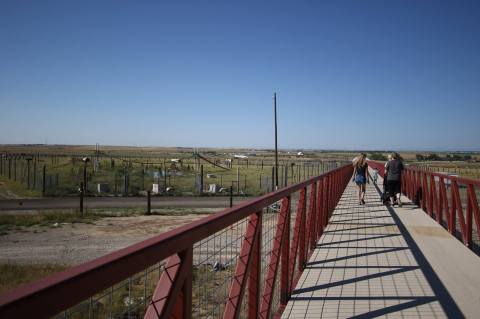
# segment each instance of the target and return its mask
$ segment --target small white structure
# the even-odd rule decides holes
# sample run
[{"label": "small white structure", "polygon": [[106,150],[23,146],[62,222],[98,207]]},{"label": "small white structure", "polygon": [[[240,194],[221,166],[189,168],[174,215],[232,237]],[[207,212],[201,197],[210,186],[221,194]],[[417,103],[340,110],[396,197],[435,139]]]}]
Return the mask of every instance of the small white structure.
[{"label": "small white structure", "polygon": [[220,185],[216,184],[209,184],[209,192],[212,193],[216,193],[220,191]]},{"label": "small white structure", "polygon": [[155,194],[159,194],[159,184],[152,184],[152,193]]},{"label": "small white structure", "polygon": [[183,161],[180,159],[171,159],[171,162],[176,163],[180,163]]},{"label": "small white structure", "polygon": [[304,153],[300,151],[300,152],[297,153],[297,156],[302,157],[300,156],[304,156]]},{"label": "small white structure", "polygon": [[215,177],[217,176],[212,173],[207,173],[207,178],[217,178]]},{"label": "small white structure", "polygon": [[97,188],[98,193],[105,193],[109,192],[109,187],[108,183],[98,183]]},{"label": "small white structure", "polygon": [[234,157],[234,158],[239,159],[247,159],[248,157],[249,156],[239,154],[235,154]]}]

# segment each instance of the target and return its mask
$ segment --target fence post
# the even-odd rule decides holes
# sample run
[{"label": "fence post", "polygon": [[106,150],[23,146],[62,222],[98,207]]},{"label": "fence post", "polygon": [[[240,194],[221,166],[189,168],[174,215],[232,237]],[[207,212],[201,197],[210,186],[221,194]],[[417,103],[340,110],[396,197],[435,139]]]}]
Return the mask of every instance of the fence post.
[{"label": "fence post", "polygon": [[124,168],[124,196],[127,196],[128,194],[128,168],[126,165]]},{"label": "fence post", "polygon": [[35,191],[36,186],[36,182],[37,178],[36,180],[37,167],[37,163],[36,159],[34,159],[33,164],[33,183],[32,187]]},{"label": "fence post", "polygon": [[84,212],[84,205],[83,201],[84,197],[84,183],[82,182],[80,182],[80,213],[83,218]]},{"label": "fence post", "polygon": [[237,168],[237,175],[236,179],[237,189],[237,195],[239,194],[240,190],[240,186],[239,182],[240,184],[239,178],[240,180],[240,161],[236,162],[238,163]]},{"label": "fence post", "polygon": [[150,215],[151,215],[151,191],[149,190],[147,190],[147,213],[145,214]]},{"label": "fence post", "polygon": [[229,189],[229,207],[232,207],[233,205],[233,186],[231,185]]},{"label": "fence post", "polygon": [[42,187],[42,195],[45,196],[46,188],[46,165],[43,165],[43,170]]},{"label": "fence post", "polygon": [[199,193],[200,195],[203,194],[203,180],[204,172],[203,165],[204,164],[200,165],[200,175],[199,179],[200,177],[199,186]]}]

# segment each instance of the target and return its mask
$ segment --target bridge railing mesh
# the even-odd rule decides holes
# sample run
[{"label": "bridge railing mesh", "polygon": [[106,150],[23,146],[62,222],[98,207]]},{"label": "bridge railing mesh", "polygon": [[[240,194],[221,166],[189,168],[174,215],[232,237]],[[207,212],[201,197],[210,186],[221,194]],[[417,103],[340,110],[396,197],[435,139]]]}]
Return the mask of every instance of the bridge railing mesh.
[{"label": "bridge railing mesh", "polygon": [[[407,166],[402,176],[402,193],[410,199],[415,204],[421,208],[454,236],[463,242],[468,247],[472,249],[475,253],[480,254],[480,209],[479,205],[480,185],[480,180],[465,178],[440,172],[435,172],[410,166]],[[384,174],[384,164],[379,162],[370,161],[369,165],[378,170],[382,177]]]},{"label": "bridge railing mesh", "polygon": [[259,314],[263,318],[270,318],[282,311],[292,292],[306,263],[325,227],[352,174],[352,165],[346,165],[331,171],[215,214],[52,276],[4,295],[0,297],[0,318],[27,317],[45,318],[54,316],[58,318],[161,318],[165,317],[184,318],[252,318]]}]

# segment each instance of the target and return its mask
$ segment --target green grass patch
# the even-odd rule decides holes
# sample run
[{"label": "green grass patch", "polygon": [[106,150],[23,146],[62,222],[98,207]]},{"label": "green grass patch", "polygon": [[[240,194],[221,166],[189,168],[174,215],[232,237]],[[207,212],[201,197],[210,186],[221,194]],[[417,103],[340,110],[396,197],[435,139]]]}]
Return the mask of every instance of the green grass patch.
[{"label": "green grass patch", "polygon": [[19,265],[7,263],[5,264],[0,264],[0,293],[2,293],[13,289],[19,286],[19,285],[29,283],[40,279],[63,270],[67,268],[67,266],[55,264],[24,265]]},{"label": "green grass patch", "polygon": [[20,197],[41,197],[41,192],[27,189],[26,186],[17,181],[10,180],[4,176],[0,176],[0,182],[4,183],[6,189],[2,190],[0,190],[1,191],[5,192],[7,190],[16,195]]}]

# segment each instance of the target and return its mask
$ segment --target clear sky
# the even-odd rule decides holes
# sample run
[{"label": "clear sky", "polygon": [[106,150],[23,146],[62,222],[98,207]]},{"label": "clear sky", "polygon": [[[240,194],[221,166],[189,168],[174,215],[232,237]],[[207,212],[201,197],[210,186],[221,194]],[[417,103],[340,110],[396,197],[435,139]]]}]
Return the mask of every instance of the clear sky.
[{"label": "clear sky", "polygon": [[45,1],[1,0],[0,5],[0,143],[96,144],[151,146],[236,147],[274,147],[272,93],[278,94],[279,148],[480,150],[480,1],[191,1]]}]

